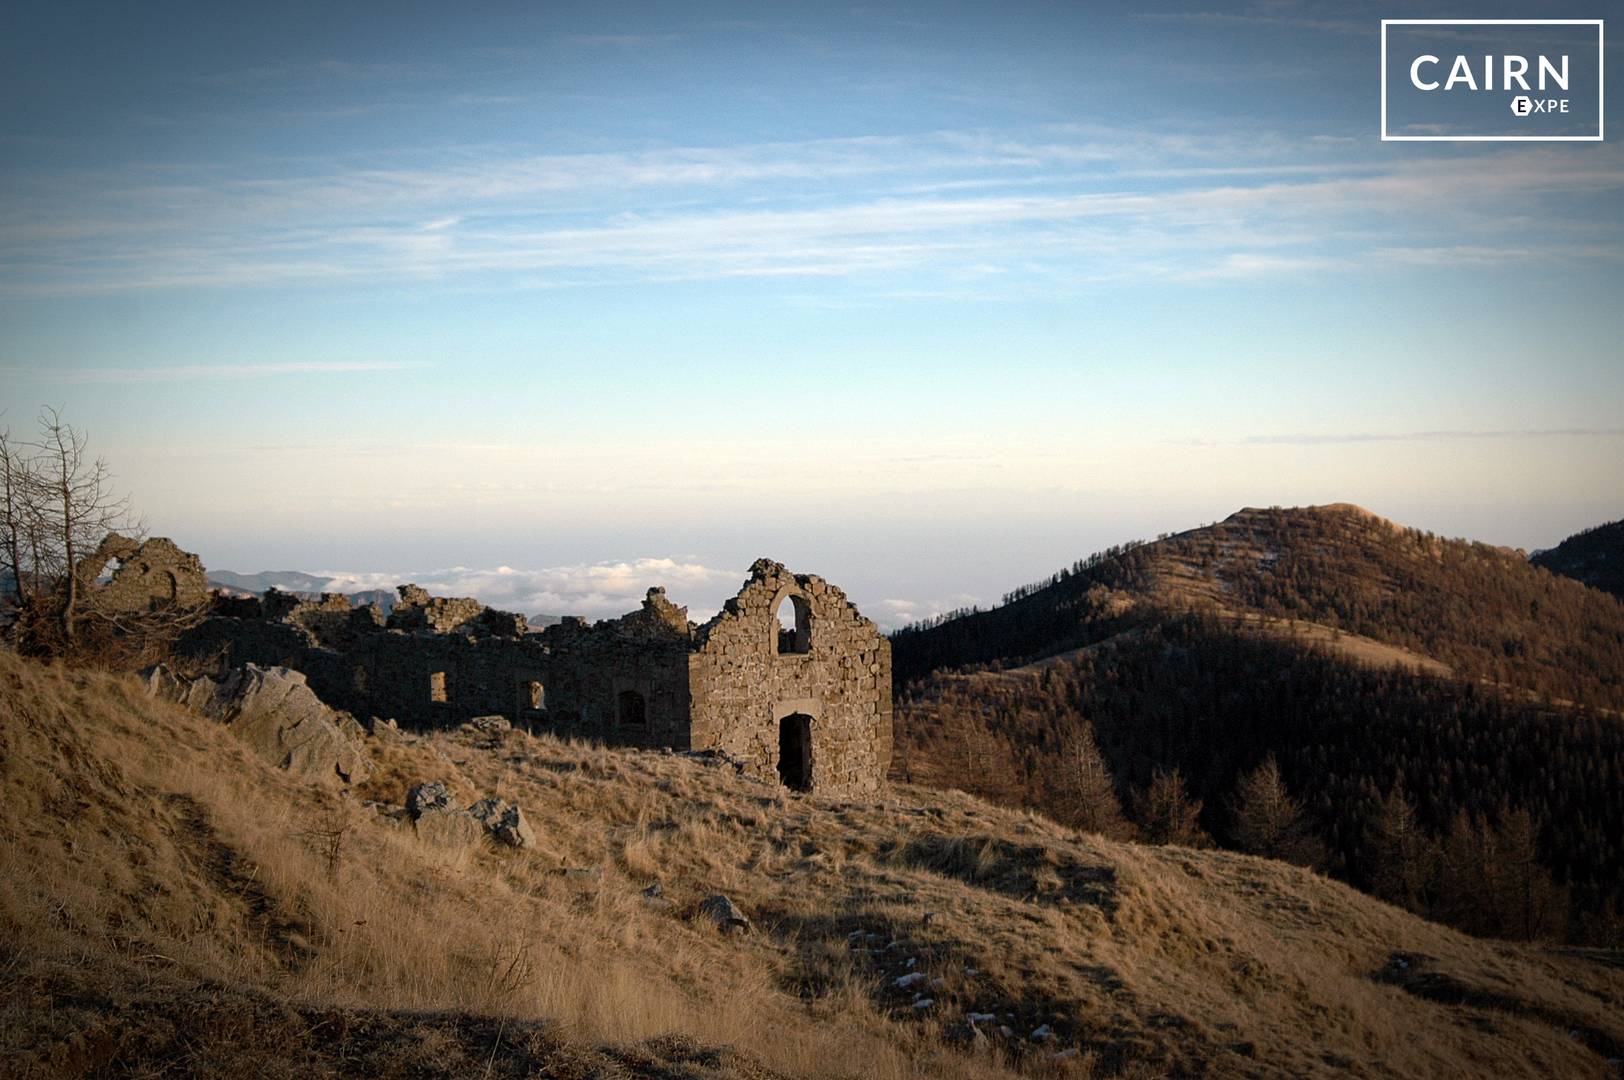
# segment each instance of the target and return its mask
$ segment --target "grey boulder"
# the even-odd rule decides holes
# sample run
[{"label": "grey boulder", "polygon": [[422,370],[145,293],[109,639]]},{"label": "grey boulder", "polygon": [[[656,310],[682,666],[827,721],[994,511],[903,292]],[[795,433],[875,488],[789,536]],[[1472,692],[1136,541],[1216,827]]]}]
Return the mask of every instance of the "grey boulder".
[{"label": "grey boulder", "polygon": [[698,908],[698,912],[709,919],[724,933],[748,933],[751,929],[751,922],[736,905],[724,894],[718,893],[701,902]]},{"label": "grey boulder", "polygon": [[182,679],[160,664],[141,673],[149,694],[178,702],[220,721],[261,758],[308,780],[356,784],[370,775],[371,763],[357,737],[346,730],[345,719],[322,703],[308,685],[303,673],[284,667],[263,667],[252,663],[229,671],[223,678]]},{"label": "grey boulder", "polygon": [[519,807],[495,797],[479,800],[468,810],[484,827],[496,842],[517,848],[530,848],[535,846],[536,840],[534,833]]}]

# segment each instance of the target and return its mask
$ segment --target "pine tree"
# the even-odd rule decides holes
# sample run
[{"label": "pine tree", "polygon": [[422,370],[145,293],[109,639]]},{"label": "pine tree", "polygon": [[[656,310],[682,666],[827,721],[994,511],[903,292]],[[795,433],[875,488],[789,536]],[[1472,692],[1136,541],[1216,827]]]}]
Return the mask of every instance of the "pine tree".
[{"label": "pine tree", "polygon": [[1372,890],[1377,896],[1413,911],[1424,911],[1424,901],[1436,874],[1439,855],[1436,843],[1422,830],[1416,810],[1400,783],[1396,783],[1383,801],[1367,833],[1367,848],[1370,854],[1370,864],[1367,874]]},{"label": "pine tree", "polygon": [[1501,887],[1496,906],[1499,910],[1500,932],[1506,936],[1531,940],[1558,936],[1564,927],[1567,899],[1538,858],[1538,830],[1531,815],[1523,808],[1511,809],[1503,804],[1498,815],[1494,848],[1502,869],[1498,877]]},{"label": "pine tree", "polygon": [[1109,769],[1098,747],[1091,725],[1085,722],[1062,750],[1057,797],[1062,820],[1081,831],[1100,835],[1111,840],[1129,840],[1135,832],[1123,813]]},{"label": "pine tree", "polygon": [[1176,768],[1169,772],[1158,769],[1149,787],[1138,795],[1135,800],[1142,837],[1148,843],[1200,847],[1210,846],[1210,839],[1198,823],[1203,801],[1189,798],[1180,770]]},{"label": "pine tree", "polygon": [[1241,780],[1231,804],[1234,840],[1238,847],[1246,852],[1310,867],[1323,863],[1324,848],[1308,829],[1301,803],[1290,796],[1273,755],[1269,754],[1258,767]]}]

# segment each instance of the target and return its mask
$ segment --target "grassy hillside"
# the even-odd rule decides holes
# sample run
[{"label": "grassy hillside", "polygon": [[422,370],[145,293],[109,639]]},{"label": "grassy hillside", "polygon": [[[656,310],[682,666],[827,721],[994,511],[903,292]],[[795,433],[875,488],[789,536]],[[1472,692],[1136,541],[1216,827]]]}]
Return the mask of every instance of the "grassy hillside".
[{"label": "grassy hillside", "polygon": [[1120,630],[1136,605],[1167,608],[1201,607],[1286,624],[1292,619],[1397,648],[1451,669],[1456,675],[1601,707],[1624,710],[1624,602],[1533,566],[1518,552],[1406,529],[1354,506],[1242,510],[1220,523],[1083,560],[1047,581],[1017,590],[999,607],[894,635],[894,667],[900,682],[936,669],[997,662],[1007,667],[1105,639]]},{"label": "grassy hillside", "polygon": [[[1606,594],[1528,564],[1518,553],[1405,529],[1356,507],[1243,510],[1218,524],[1096,556],[1036,585],[1017,590],[999,607],[900,632],[892,639],[899,676],[895,776],[1064,815],[1075,793],[1068,748],[1088,724],[1126,804],[1160,772],[1178,768],[1191,796],[1204,802],[1201,824],[1221,842],[1234,842],[1232,798],[1244,776],[1272,755],[1329,854],[1328,868],[1346,880],[1370,886],[1384,871],[1368,840],[1388,797],[1399,791],[1414,804],[1428,844],[1443,849],[1452,832],[1497,828],[1517,813],[1531,814],[1538,860],[1565,893],[1535,932],[1610,942],[1624,927],[1624,745],[1624,604]],[[1484,934],[1512,932],[1487,901],[1445,896],[1471,878],[1444,867],[1411,904]]]},{"label": "grassy hillside", "polygon": [[1572,578],[1617,597],[1624,598],[1624,519],[1591,528],[1569,537],[1556,547],[1533,555],[1529,562],[1552,572]]},{"label": "grassy hillside", "polygon": [[[1309,634],[1295,639],[1258,633],[1246,622],[1170,612],[1101,644],[1017,669],[939,675],[909,686],[899,699],[896,774],[918,783],[959,788],[1009,805],[1035,805],[1063,814],[1070,780],[1067,749],[1086,718],[1123,795],[1148,787],[1158,770],[1179,769],[1191,795],[1204,801],[1203,825],[1222,842],[1233,839],[1230,799],[1244,776],[1272,754],[1329,849],[1331,868],[1349,880],[1368,885],[1380,878],[1382,854],[1368,843],[1388,793],[1399,785],[1415,805],[1421,826],[1441,839],[1461,813],[1497,820],[1507,807],[1529,811],[1539,832],[1540,861],[1571,889],[1581,914],[1605,911],[1619,899],[1624,870],[1624,728],[1612,714],[1535,700],[1421,669],[1348,662],[1348,654]],[[1525,930],[1495,913],[1454,912],[1456,922],[1488,933],[1519,934]],[[1538,932],[1562,933],[1562,912],[1552,911]]]},{"label": "grassy hillside", "polygon": [[[0,1047],[12,1075],[148,1075],[159,1072],[259,1075],[855,1076],[1464,1074],[1601,1076],[1624,1047],[1624,972],[1590,958],[1478,941],[1412,917],[1298,868],[1231,854],[1113,844],[965,796],[904,786],[874,805],[796,797],[681,756],[597,748],[512,732],[493,740],[457,732],[368,746],[381,767],[361,795],[398,802],[409,781],[439,777],[466,797],[495,791],[524,805],[540,838],[535,850],[433,850],[354,799],[298,783],[253,758],[213,723],[146,697],[132,680],[39,667],[0,653],[0,938],[8,976],[0,986]],[[752,934],[723,936],[694,912],[697,901],[724,890],[756,923]],[[641,890],[658,880],[671,906],[649,904]]]}]

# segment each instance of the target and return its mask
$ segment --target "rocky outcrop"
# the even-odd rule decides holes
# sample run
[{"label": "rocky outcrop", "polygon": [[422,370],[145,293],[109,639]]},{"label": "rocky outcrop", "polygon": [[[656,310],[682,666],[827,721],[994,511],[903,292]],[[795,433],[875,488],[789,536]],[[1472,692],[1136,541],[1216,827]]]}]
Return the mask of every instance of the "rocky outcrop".
[{"label": "rocky outcrop", "polygon": [[496,842],[516,848],[529,848],[535,846],[535,835],[519,807],[495,797],[479,800],[469,810],[473,817],[481,823]]},{"label": "rocky outcrop", "polygon": [[149,694],[176,701],[222,722],[260,757],[303,778],[319,782],[358,783],[371,773],[370,761],[360,741],[358,727],[323,704],[310,689],[303,674],[288,668],[249,665],[229,671],[221,680],[205,677],[187,680],[179,677],[160,664],[142,674]]},{"label": "rocky outcrop", "polygon": [[468,811],[455,808],[449,791],[441,781],[433,781],[417,785],[407,793],[406,810],[418,839],[433,846],[456,849],[469,847],[479,841],[484,832],[483,824]]},{"label": "rocky outcrop", "polygon": [[405,809],[420,840],[442,847],[466,847],[478,842],[482,835],[489,835],[496,843],[520,849],[535,847],[536,837],[521,809],[505,800],[493,797],[478,800],[465,810],[456,807],[446,786],[439,780],[413,786],[408,793]]}]

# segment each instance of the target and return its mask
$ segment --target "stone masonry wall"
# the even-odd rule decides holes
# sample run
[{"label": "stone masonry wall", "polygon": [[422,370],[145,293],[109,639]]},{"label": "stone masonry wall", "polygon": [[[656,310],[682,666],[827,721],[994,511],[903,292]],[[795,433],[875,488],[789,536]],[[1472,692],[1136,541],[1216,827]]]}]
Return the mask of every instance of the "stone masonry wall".
[{"label": "stone masonry wall", "polygon": [[[337,596],[308,601],[268,596],[257,617],[211,617],[184,638],[179,651],[200,666],[258,663],[296,668],[325,703],[360,717],[392,718],[409,726],[446,726],[497,713],[522,726],[596,738],[617,745],[724,751],[760,780],[843,796],[869,796],[881,788],[892,758],[890,642],[833,585],[762,558],[752,566],[750,579],[715,618],[697,629],[660,589],[651,589],[639,611],[592,625],[570,618],[540,634],[524,634],[523,619],[461,600],[441,601],[410,585],[401,589],[406,616],[384,622],[376,607],[348,609]],[[777,611],[786,600],[798,610],[798,631],[781,635]],[[221,602],[219,610],[253,616],[251,605]]]},{"label": "stone masonry wall", "polygon": [[[109,613],[141,613],[169,607],[184,609],[202,607],[210,600],[206,574],[198,556],[180,549],[169,538],[155,537],[142,543],[110,532],[94,552],[79,563],[77,569],[84,598],[99,610]],[[118,564],[107,582],[97,582],[106,567],[116,560]]]},{"label": "stone masonry wall", "polygon": [[543,638],[548,648],[550,679],[547,685],[547,727],[562,734],[589,735],[617,745],[689,749],[689,657],[693,629],[685,610],[668,602],[663,588],[651,589],[639,611],[589,627],[580,620],[568,620],[547,630]]},{"label": "stone masonry wall", "polygon": [[[780,564],[762,558],[751,567],[751,579],[717,617],[696,632],[697,649],[690,658],[692,748],[718,748],[745,762],[746,770],[764,780],[778,781],[780,720],[791,714],[810,716],[811,750],[810,790],[852,796],[875,793],[883,783],[892,756],[890,642],[848,602],[841,590],[813,575],[793,575]],[[777,609],[787,597],[805,604],[806,652],[780,652]]]}]

